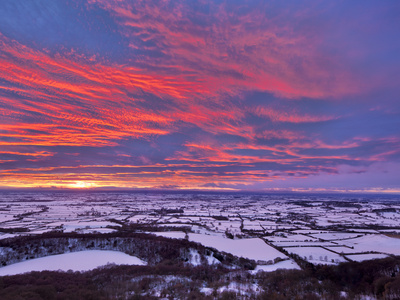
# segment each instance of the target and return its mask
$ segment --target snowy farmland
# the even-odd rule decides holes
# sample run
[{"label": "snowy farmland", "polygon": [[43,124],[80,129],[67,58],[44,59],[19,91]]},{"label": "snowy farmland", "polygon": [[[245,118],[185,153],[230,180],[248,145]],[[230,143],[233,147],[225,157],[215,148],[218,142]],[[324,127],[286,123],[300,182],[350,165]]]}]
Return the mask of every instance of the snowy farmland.
[{"label": "snowy farmland", "polygon": [[[243,257],[259,261],[272,261],[277,258],[286,259],[288,257],[282,253],[267,244],[262,240],[258,238],[246,238],[233,240],[222,236],[223,235],[212,235],[191,233],[187,236],[189,240],[199,243],[207,247],[215,248],[220,251],[227,252],[239,257]],[[172,238],[185,238],[185,234],[182,232],[158,232],[157,235]]]},{"label": "snowy farmland", "polygon": [[77,271],[85,271],[109,264],[115,264],[120,265],[124,264],[129,265],[144,265],[147,263],[136,257],[130,256],[124,253],[113,251],[89,250],[90,251],[85,251],[55,255],[35,259],[13,264],[11,265],[0,268],[0,276],[20,274],[25,272],[49,270],[50,271],[70,271],[68,270]]},{"label": "snowy farmland", "polygon": [[315,264],[336,264],[341,262],[345,262],[346,260],[345,258],[337,254],[327,250],[321,247],[294,247],[285,249],[289,252],[298,255],[306,261]]},{"label": "snowy farmland", "polygon": [[[236,256],[254,260],[257,264],[256,270],[274,270],[278,268],[299,268],[292,257],[297,257],[313,264],[337,264],[347,261],[360,261],[400,254],[400,197],[364,196],[288,195],[222,194],[96,192],[57,192],[27,193],[1,192],[0,197],[0,240],[20,236],[29,236],[52,232],[86,234],[90,233],[101,234],[117,233],[128,225],[133,231],[175,239],[185,239]],[[34,264],[37,259],[22,263],[28,269],[28,263]],[[201,263],[192,259],[192,265]],[[66,269],[74,269],[71,263]],[[0,269],[4,271],[8,266]]]}]

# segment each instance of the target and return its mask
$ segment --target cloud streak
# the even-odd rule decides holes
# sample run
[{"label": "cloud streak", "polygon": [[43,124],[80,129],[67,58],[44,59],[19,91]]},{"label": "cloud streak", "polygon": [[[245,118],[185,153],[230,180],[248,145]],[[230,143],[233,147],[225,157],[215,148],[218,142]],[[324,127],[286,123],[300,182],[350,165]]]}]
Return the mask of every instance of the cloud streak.
[{"label": "cloud streak", "polygon": [[[207,189],[263,189],[272,187],[302,189],[341,189],[326,182],[341,182],[347,189],[347,176],[351,176],[355,188],[399,190],[390,180],[396,174],[390,166],[400,161],[400,107],[397,98],[399,91],[394,79],[399,71],[395,24],[391,12],[400,10],[397,3],[384,8],[368,3],[361,8],[354,3],[291,2],[284,5],[273,1],[257,1],[238,3],[234,1],[133,1],[92,0],[85,2],[43,1],[35,3],[7,1],[0,13],[0,187],[97,187]],[[368,176],[374,178],[377,171],[391,183],[369,188],[363,184]],[[366,35],[369,19],[375,20],[375,30]],[[314,178],[320,186],[309,183]]]}]

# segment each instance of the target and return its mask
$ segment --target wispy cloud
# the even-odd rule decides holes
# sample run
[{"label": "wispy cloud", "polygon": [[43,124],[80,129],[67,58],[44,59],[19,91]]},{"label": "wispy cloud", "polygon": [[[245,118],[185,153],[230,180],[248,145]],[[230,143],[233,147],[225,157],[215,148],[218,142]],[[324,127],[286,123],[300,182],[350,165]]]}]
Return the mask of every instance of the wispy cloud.
[{"label": "wispy cloud", "polygon": [[367,2],[362,8],[351,3],[325,3],[313,2],[284,4],[272,1],[129,1],[91,0],[86,2],[66,2],[8,3],[0,13],[0,186],[92,187],[105,186],[147,188],[240,189],[287,188],[300,189],[312,186],[311,178],[325,189],[324,181],[351,176],[355,186],[361,186],[376,173],[374,166],[382,164],[381,176],[390,179],[396,171],[388,166],[400,161],[399,142],[398,64],[397,19],[390,13],[399,8],[398,3],[383,7]]}]

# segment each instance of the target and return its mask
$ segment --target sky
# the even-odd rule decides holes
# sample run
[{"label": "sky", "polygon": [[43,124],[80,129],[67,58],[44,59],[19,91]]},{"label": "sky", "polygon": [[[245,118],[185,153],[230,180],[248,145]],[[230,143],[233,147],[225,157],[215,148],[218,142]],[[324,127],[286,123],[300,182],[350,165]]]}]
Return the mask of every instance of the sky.
[{"label": "sky", "polygon": [[0,188],[96,188],[249,191],[335,191],[400,193],[400,1],[265,1],[149,0],[143,1],[105,0],[71,1],[35,0],[2,0],[0,8]]}]

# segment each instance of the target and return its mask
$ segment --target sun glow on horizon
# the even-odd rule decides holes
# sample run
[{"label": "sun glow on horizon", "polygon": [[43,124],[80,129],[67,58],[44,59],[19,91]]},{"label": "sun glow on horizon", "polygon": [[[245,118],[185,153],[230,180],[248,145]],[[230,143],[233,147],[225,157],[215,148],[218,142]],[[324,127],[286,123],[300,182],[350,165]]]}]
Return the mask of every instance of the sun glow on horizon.
[{"label": "sun glow on horizon", "polygon": [[68,188],[72,188],[83,189],[96,187],[96,184],[91,182],[81,181],[77,181],[74,183],[69,185]]}]

